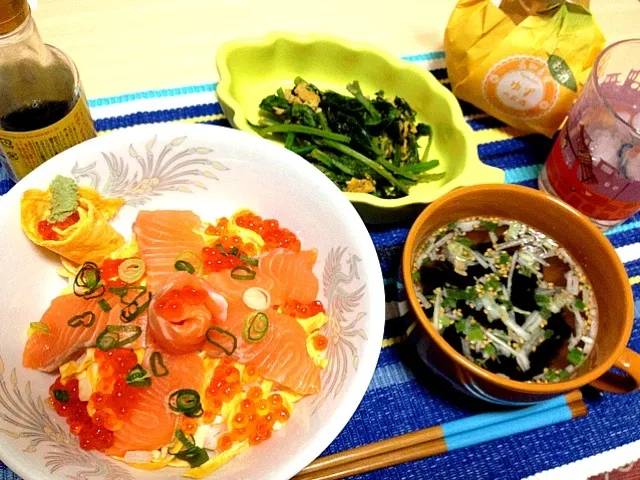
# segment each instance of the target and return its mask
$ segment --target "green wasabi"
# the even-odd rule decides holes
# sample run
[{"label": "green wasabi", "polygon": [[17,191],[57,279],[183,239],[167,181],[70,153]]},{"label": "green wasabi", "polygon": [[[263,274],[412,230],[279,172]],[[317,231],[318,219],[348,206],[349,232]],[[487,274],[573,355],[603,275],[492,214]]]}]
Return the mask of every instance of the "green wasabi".
[{"label": "green wasabi", "polygon": [[61,222],[76,211],[78,207],[78,187],[75,181],[70,178],[58,175],[54,178],[49,187],[52,195],[51,204],[51,213],[47,221],[52,223]]}]

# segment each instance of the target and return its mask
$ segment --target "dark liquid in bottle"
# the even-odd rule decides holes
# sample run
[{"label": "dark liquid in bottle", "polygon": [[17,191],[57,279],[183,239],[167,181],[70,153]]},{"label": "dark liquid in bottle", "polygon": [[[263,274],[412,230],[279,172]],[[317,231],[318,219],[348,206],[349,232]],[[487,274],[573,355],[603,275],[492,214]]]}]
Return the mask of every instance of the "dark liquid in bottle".
[{"label": "dark liquid in bottle", "polygon": [[0,129],[7,131],[21,132],[37,130],[49,126],[62,119],[72,108],[73,104],[67,101],[35,101],[31,104],[20,108],[0,118]]}]

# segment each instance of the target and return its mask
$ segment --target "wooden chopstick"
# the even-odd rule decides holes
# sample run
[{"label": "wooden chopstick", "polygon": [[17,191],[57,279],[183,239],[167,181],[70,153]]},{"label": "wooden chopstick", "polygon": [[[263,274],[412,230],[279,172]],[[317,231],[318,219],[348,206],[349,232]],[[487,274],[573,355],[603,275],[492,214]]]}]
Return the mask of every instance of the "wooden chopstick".
[{"label": "wooden chopstick", "polygon": [[586,414],[587,410],[579,390],[543,403],[516,411],[481,414],[392,438],[317,459],[299,473],[294,479],[299,480],[332,480],[363,473],[435,455],[459,448],[487,441],[582,416]]}]

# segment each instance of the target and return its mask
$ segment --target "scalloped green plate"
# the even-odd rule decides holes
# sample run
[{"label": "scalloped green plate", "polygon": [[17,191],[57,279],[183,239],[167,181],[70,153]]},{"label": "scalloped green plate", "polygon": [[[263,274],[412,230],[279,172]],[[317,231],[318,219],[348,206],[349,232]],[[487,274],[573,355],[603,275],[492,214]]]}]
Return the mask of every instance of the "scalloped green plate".
[{"label": "scalloped green plate", "polygon": [[295,77],[300,76],[322,89],[330,89],[346,95],[346,84],[358,79],[365,94],[370,95],[382,89],[387,97],[399,96],[405,99],[417,113],[417,120],[431,125],[434,136],[428,160],[438,159],[441,165],[436,171],[446,171],[446,176],[439,181],[417,185],[410,190],[409,195],[396,199],[381,199],[365,193],[345,193],[366,222],[379,224],[410,220],[429,203],[457,187],[491,183],[504,183],[504,171],[481,163],[472,130],[465,121],[459,103],[450,91],[425,69],[396,57],[376,47],[328,35],[300,35],[276,32],[263,37],[237,40],[226,43],[217,52],[216,63],[220,76],[217,92],[219,101],[227,118],[234,127],[255,134],[247,122],[257,123],[259,118],[259,103],[266,96],[275,92],[279,87],[290,88]]}]

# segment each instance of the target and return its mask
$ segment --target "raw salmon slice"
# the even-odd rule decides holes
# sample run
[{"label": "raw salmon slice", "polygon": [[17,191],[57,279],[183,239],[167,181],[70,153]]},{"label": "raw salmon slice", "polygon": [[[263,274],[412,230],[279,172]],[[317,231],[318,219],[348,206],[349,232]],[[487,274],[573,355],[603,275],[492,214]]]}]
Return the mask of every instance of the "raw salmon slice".
[{"label": "raw salmon slice", "polygon": [[[262,340],[255,342],[246,341],[243,337],[243,330],[246,317],[256,312],[247,307],[241,300],[230,304],[226,321],[216,325],[235,336],[237,343],[236,348],[231,357],[238,362],[244,364],[252,363],[258,367],[261,376],[283,385],[296,392],[305,395],[318,393],[320,389],[320,368],[313,361],[306,350],[306,333],[299,323],[292,317],[277,313],[273,308],[264,313],[268,316],[268,329]],[[225,355],[224,351],[207,341],[204,348],[210,356],[219,357]],[[226,334],[215,334],[214,340],[227,343]]]},{"label": "raw salmon slice", "polygon": [[136,237],[140,254],[146,265],[146,281],[150,291],[155,292],[162,283],[166,282],[171,275],[176,272],[175,263],[178,256],[184,252],[190,252],[201,258],[201,251],[204,246],[204,242],[201,236],[192,231],[201,226],[201,219],[191,211],[157,210],[159,211],[140,211],[133,225],[133,231]]},{"label": "raw salmon slice", "polygon": [[[122,456],[128,451],[149,451],[161,448],[172,440],[180,416],[171,411],[168,405],[169,398],[172,393],[181,389],[192,389],[202,393],[204,386],[205,374],[203,361],[196,353],[180,355],[173,355],[163,354],[163,361],[169,372],[168,376],[160,377],[153,376],[150,387],[141,387],[130,418],[120,429],[114,432],[114,444],[105,452],[110,455]],[[143,364],[144,369],[151,370],[147,359]]]},{"label": "raw salmon slice", "polygon": [[[213,289],[211,285],[199,278],[186,272],[174,272],[160,288],[152,300],[149,310],[149,330],[153,343],[166,352],[175,354],[192,352],[201,349],[205,341],[208,328],[212,326],[214,321],[224,322],[227,314],[227,301]],[[167,315],[172,312],[171,308],[180,309],[180,314]]]},{"label": "raw salmon slice", "polygon": [[[23,354],[23,366],[48,372],[54,371],[61,365],[82,353],[87,347],[94,346],[97,338],[108,325],[122,325],[120,315],[123,307],[120,297],[107,291],[101,298],[111,306],[110,312],[104,312],[98,303],[100,299],[87,299],[71,294],[63,295],[54,299],[40,321],[48,326],[48,333],[34,332],[28,339]],[[146,311],[129,324],[141,327],[143,334],[129,347],[136,348],[144,345],[147,318]],[[90,322],[91,316],[95,317],[94,323],[88,327],[81,325],[75,328],[68,325],[68,321],[76,315],[84,315],[82,321],[86,324]]]},{"label": "raw salmon slice", "polygon": [[252,287],[260,287],[270,292],[272,305],[281,305],[287,300],[294,300],[304,303],[311,303],[316,299],[319,291],[319,283],[312,270],[317,258],[317,252],[313,250],[294,252],[290,250],[279,248],[261,255],[256,272],[256,277],[252,280],[238,280],[231,277],[229,270],[211,273],[206,279],[231,303],[241,299],[246,289]]}]

